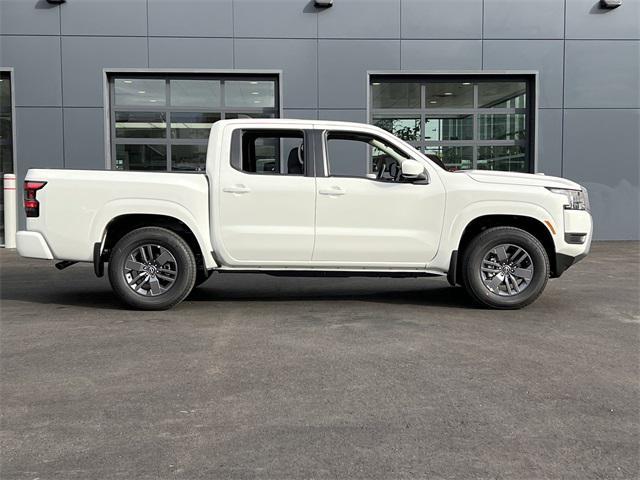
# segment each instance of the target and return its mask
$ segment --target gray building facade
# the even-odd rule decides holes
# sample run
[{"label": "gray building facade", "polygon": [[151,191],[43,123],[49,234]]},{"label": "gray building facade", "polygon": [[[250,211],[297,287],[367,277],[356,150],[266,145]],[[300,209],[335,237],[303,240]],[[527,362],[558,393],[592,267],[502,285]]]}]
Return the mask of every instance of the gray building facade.
[{"label": "gray building facade", "polygon": [[640,0],[624,0],[619,8],[607,9],[594,0],[334,0],[332,8],[319,8],[310,0],[70,0],[58,5],[42,0],[0,0],[0,71],[3,86],[2,135],[3,173],[15,169],[20,183],[29,167],[92,169],[119,168],[196,169],[204,151],[203,129],[218,119],[257,116],[373,122],[391,130],[456,168],[487,168],[556,174],[578,181],[589,189],[597,239],[639,239],[640,206]]}]

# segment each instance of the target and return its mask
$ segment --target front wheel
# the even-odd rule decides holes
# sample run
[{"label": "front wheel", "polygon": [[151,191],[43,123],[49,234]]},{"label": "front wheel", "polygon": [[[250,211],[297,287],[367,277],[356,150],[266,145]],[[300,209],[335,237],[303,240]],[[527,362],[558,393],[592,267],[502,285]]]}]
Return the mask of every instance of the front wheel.
[{"label": "front wheel", "polygon": [[543,292],[549,277],[550,268],[547,253],[539,240],[526,231],[512,227],[494,227],[486,230],[473,239],[463,254],[462,274],[465,287],[474,299],[485,306],[498,309],[519,309],[531,303]]},{"label": "front wheel", "polygon": [[144,310],[163,310],[168,309],[181,302],[192,290],[196,279],[196,264],[193,252],[182,238],[170,230],[156,227],[145,227],[130,232],[117,242],[111,253],[108,270],[110,282],[115,293],[120,299],[133,308]]}]

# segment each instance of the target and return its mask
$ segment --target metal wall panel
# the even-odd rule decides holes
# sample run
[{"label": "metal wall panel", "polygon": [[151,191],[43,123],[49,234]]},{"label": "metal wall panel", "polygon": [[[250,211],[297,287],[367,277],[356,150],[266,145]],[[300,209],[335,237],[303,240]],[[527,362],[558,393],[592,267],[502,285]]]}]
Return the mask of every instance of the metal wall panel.
[{"label": "metal wall panel", "polygon": [[301,119],[314,120],[318,119],[318,109],[284,109],[282,118],[293,119]]},{"label": "metal wall panel", "polygon": [[563,148],[564,154],[564,175],[585,185],[589,192],[594,222],[596,238],[603,240],[610,239],[640,239],[639,227],[640,209],[640,144],[637,139],[640,128],[640,109],[616,109],[571,109],[565,111]]},{"label": "metal wall panel", "polygon": [[319,40],[319,61],[319,104],[321,108],[366,108],[366,71],[371,70],[388,70],[400,68],[400,42],[388,40]]},{"label": "metal wall panel", "polygon": [[0,41],[0,65],[4,67],[13,67],[15,76],[13,86],[15,93],[15,101],[17,106],[60,106],[62,102],[62,92],[60,68],[60,36],[1,36]]},{"label": "metal wall panel", "polygon": [[149,67],[154,68],[233,68],[233,40],[229,38],[184,38],[150,37],[149,42]]},{"label": "metal wall panel", "polygon": [[365,123],[367,122],[366,114],[366,110],[362,109],[321,109],[319,112],[319,120],[329,120],[350,122]]},{"label": "metal wall panel", "polygon": [[233,37],[233,9],[231,0],[148,0],[148,23],[149,35],[153,36],[214,37]]},{"label": "metal wall panel", "polygon": [[98,35],[121,36],[147,36],[147,21],[146,0],[82,0],[60,7],[61,21],[61,30],[63,35]]},{"label": "metal wall panel", "polygon": [[283,108],[316,108],[318,87],[317,80],[317,45],[316,40],[261,39],[236,39],[235,44],[235,68],[254,69],[283,69]]},{"label": "metal wall panel", "polygon": [[562,119],[563,113],[562,109],[540,109],[538,113],[538,162],[536,172],[546,173],[546,175],[561,176],[562,170]]},{"label": "metal wall panel", "polygon": [[402,38],[411,39],[480,39],[482,35],[482,2],[477,0],[448,0],[444,2],[440,0],[401,0],[401,32]]},{"label": "metal wall panel", "polygon": [[490,40],[484,42],[484,69],[526,70],[536,70],[540,72],[539,107],[544,108],[559,108],[563,106],[562,98],[563,80],[563,40]]},{"label": "metal wall panel", "polygon": [[611,9],[603,9],[592,0],[567,0],[566,7],[566,38],[573,39],[640,39],[640,0],[624,0],[622,7]]},{"label": "metal wall panel", "polygon": [[583,107],[598,108],[640,108],[640,41],[578,41],[572,40],[566,42],[565,106],[569,108]]},{"label": "metal wall panel", "polygon": [[64,168],[81,169],[96,169],[103,170],[105,166],[104,121],[104,113],[103,108],[68,108],[64,109]]},{"label": "metal wall panel", "polygon": [[496,39],[562,39],[564,32],[564,0],[484,0],[484,37]]},{"label": "metal wall panel", "polygon": [[401,61],[402,69],[409,70],[480,70],[482,66],[482,40],[403,40],[401,47]]},{"label": "metal wall panel", "polygon": [[[18,155],[17,170],[17,185],[22,185],[28,168],[63,168],[63,149],[62,108],[51,107],[47,108],[16,107],[16,151]],[[23,208],[18,208],[18,228],[25,229],[25,217]],[[22,201],[18,200],[19,207]]]},{"label": "metal wall panel", "polygon": [[374,38],[400,39],[400,0],[388,0],[371,2],[371,0],[340,0],[335,2],[333,7],[318,11],[318,37],[323,38],[357,38],[361,39]]},{"label": "metal wall panel", "polygon": [[282,38],[317,38],[317,15],[320,11],[310,2],[297,2],[289,0],[244,0],[234,3],[234,31],[236,36],[241,37],[267,38],[271,37]]},{"label": "metal wall panel", "polygon": [[131,37],[62,37],[62,60],[63,82],[64,106],[102,107],[104,102],[103,95],[103,68],[147,67],[147,38]]},{"label": "metal wall panel", "polygon": [[37,4],[33,2],[22,0],[1,0],[0,9],[0,32],[4,35],[12,34],[29,35],[60,35],[60,21],[59,10],[57,6],[41,2]]}]

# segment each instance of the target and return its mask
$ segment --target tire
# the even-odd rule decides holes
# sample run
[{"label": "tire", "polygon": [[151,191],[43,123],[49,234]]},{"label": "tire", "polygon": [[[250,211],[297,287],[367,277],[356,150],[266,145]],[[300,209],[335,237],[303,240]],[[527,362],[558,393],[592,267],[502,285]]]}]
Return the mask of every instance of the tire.
[{"label": "tire", "polygon": [[112,251],[109,261],[108,270],[110,283],[116,295],[129,306],[141,310],[166,310],[181,302],[192,291],[196,278],[196,263],[193,252],[185,241],[172,231],[157,227],[144,227],[130,232],[118,241]]},{"label": "tire", "polygon": [[464,252],[462,262],[463,283],[467,291],[474,300],[484,306],[496,309],[519,309],[535,301],[543,291],[547,283],[550,271],[549,260],[546,252],[539,240],[529,233],[521,229],[513,227],[496,227],[485,230],[472,240]]}]

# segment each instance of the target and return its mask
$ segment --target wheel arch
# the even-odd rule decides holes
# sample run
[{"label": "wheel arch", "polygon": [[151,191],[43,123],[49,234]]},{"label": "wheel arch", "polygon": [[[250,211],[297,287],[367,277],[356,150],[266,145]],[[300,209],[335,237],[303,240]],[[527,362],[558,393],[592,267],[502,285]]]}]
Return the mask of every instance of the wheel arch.
[{"label": "wheel arch", "polygon": [[[470,221],[466,226],[463,231],[457,246],[457,256],[462,257],[471,240],[484,230],[495,227],[504,226],[519,228],[529,233],[539,240],[545,249],[549,259],[552,277],[556,276],[557,267],[556,262],[556,247],[551,233],[548,228],[543,222],[536,218],[524,215],[496,214],[478,216]],[[461,279],[461,268],[462,262],[456,260],[456,270],[455,279]]]},{"label": "wheel arch", "polygon": [[94,258],[94,263],[107,261],[110,251],[120,239],[130,232],[139,228],[148,227],[157,227],[164,228],[173,232],[180,236],[189,246],[192,250],[196,259],[197,268],[204,271],[208,270],[206,251],[202,247],[201,243],[191,228],[182,220],[172,216],[150,213],[128,213],[119,215],[111,219],[104,228],[101,245],[100,253],[97,258]]}]

